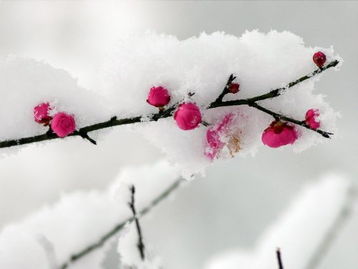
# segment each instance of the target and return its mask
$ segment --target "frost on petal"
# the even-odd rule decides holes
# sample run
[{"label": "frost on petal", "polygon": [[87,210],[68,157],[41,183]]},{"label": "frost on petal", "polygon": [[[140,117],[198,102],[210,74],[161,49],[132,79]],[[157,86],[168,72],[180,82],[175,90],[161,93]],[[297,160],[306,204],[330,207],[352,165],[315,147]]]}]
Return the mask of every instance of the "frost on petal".
[{"label": "frost on petal", "polygon": [[49,103],[47,101],[46,103],[42,103],[34,107],[34,119],[36,122],[41,124],[48,125],[52,118],[49,114],[51,109],[52,109]]},{"label": "frost on petal", "polygon": [[305,121],[308,126],[313,129],[318,129],[320,126],[320,122],[318,118],[320,114],[318,109],[309,109],[306,113],[305,117]]},{"label": "frost on petal", "polygon": [[236,125],[235,116],[232,112],[223,117],[218,123],[208,129],[206,133],[206,139],[205,154],[208,158],[212,160],[218,158],[225,146],[229,151],[231,156],[240,150],[240,140],[236,132],[238,126]]}]

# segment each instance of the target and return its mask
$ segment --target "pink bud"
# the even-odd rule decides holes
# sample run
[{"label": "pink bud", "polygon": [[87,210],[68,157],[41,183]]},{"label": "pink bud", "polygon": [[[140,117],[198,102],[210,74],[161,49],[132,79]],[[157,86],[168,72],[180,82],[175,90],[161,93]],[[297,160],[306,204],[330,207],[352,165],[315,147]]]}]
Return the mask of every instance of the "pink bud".
[{"label": "pink bud", "polygon": [[170,97],[169,93],[167,89],[161,86],[157,87],[152,87],[149,92],[147,99],[147,102],[151,105],[155,106],[156,107],[163,107],[169,103],[170,101]]},{"label": "pink bud", "polygon": [[63,112],[59,112],[54,116],[52,121],[51,124],[51,128],[55,134],[56,133],[59,137],[64,137],[74,132],[76,127],[75,121],[73,116]]},{"label": "pink bud", "polygon": [[313,129],[318,129],[320,127],[320,123],[318,119],[316,118],[318,118],[320,114],[318,109],[309,109],[306,113],[305,117],[305,121],[308,126]]},{"label": "pink bud", "polygon": [[231,83],[228,89],[229,92],[233,94],[237,93],[238,91],[239,93],[240,84],[236,83]]},{"label": "pink bud", "polygon": [[184,103],[179,106],[174,115],[174,119],[175,119],[179,128],[183,130],[188,130],[195,129],[200,124],[202,119],[200,110],[198,106],[196,104],[192,103]]},{"label": "pink bud", "polygon": [[286,123],[279,121],[275,121],[271,123],[269,127],[265,129],[262,135],[262,143],[270,147],[275,148],[290,144],[292,144],[297,140],[298,136],[296,131],[294,127],[289,125]]},{"label": "pink bud", "polygon": [[34,120],[38,123],[46,125],[48,125],[52,118],[53,117],[49,116],[49,112],[51,109],[50,104],[48,103],[42,103],[34,107],[33,111],[34,115]]},{"label": "pink bud", "polygon": [[315,53],[314,52],[313,59],[314,63],[319,67],[323,67],[323,66],[326,61],[326,56],[323,52],[319,51]]}]

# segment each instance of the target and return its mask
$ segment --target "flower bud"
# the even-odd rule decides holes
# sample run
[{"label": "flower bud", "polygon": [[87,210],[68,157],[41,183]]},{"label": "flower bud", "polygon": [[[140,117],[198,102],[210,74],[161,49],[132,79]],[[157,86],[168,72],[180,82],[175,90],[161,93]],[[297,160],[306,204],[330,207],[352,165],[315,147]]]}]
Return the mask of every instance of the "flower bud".
[{"label": "flower bud", "polygon": [[275,121],[271,123],[269,127],[265,129],[262,135],[262,143],[270,147],[275,148],[283,146],[290,144],[292,144],[297,140],[298,136],[296,131],[294,127],[284,122],[279,121]]},{"label": "flower bud", "polygon": [[34,120],[38,123],[45,125],[45,126],[48,125],[52,118],[53,117],[49,116],[49,112],[51,109],[50,104],[48,103],[42,103],[34,107],[33,111],[34,115]]},{"label": "flower bud", "polygon": [[52,121],[51,124],[51,128],[55,134],[56,133],[58,137],[65,137],[74,132],[76,127],[74,116],[63,112],[59,112],[54,116]]},{"label": "flower bud", "polygon": [[228,91],[233,94],[237,94],[235,93],[239,92],[240,84],[238,83],[231,83],[229,86]]},{"label": "flower bud", "polygon": [[152,87],[149,92],[147,99],[147,102],[151,105],[152,105],[156,107],[163,107],[169,103],[170,101],[170,97],[169,93],[167,89],[161,86],[157,86],[159,87]]},{"label": "flower bud", "polygon": [[315,53],[314,52],[313,59],[314,63],[319,67],[323,67],[325,62],[326,62],[326,56],[323,52],[319,51]]},{"label": "flower bud", "polygon": [[184,103],[179,106],[174,115],[174,118],[179,128],[183,130],[191,130],[196,128],[200,124],[202,119],[200,110],[198,106],[196,104],[192,103]]}]

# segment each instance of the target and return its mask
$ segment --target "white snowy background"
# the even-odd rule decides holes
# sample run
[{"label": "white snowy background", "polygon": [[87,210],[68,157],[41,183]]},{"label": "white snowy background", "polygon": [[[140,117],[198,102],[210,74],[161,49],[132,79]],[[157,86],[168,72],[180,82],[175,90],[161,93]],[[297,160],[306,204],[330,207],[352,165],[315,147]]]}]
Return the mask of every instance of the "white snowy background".
[{"label": "white snowy background", "polygon": [[[80,87],[93,88],[102,58],[107,57],[108,45],[127,33],[144,31],[148,29],[185,39],[204,31],[210,33],[218,30],[239,36],[247,30],[258,29],[265,32],[272,30],[289,30],[303,38],[307,46],[333,47],[345,61],[340,72],[329,72],[315,86],[318,91],[327,95],[326,101],[343,115],[337,122],[339,135],[329,143],[318,145],[296,155],[290,150],[275,150],[263,148],[255,157],[239,158],[216,163],[207,170],[205,178],[195,180],[178,192],[172,200],[163,203],[142,221],[146,242],[156,255],[160,256],[166,268],[236,268],[240,265],[249,268],[275,268],[274,250],[279,245],[282,249],[287,268],[303,268],[311,253],[302,253],[301,249],[313,249],[320,237],[339,209],[350,181],[356,183],[357,167],[357,85],[358,57],[357,48],[358,34],[352,29],[358,22],[358,3],[350,2],[215,2],[134,2],[106,3],[78,1],[58,2],[5,2],[0,3],[0,57],[13,54],[34,58],[56,67],[68,70],[78,81]],[[103,229],[119,215],[103,214],[103,218],[85,219],[87,209],[102,212],[108,203],[116,212],[118,204],[112,195],[105,195],[115,178],[137,178],[143,179],[149,173],[154,177],[167,169],[165,163],[154,164],[163,158],[163,154],[141,137],[123,128],[117,128],[102,139],[97,147],[83,141],[75,140],[56,141],[40,146],[30,146],[0,159],[0,219],[2,231],[0,237],[0,268],[23,268],[22,259],[18,259],[15,267],[13,257],[25,256],[40,267],[46,259],[38,239],[30,237],[27,231],[43,233],[50,238],[74,227],[62,241],[58,236],[58,259],[62,260],[74,249],[92,240],[97,227]],[[358,264],[357,250],[358,234],[358,214],[355,210],[353,215],[319,268],[355,268]],[[117,254],[113,251],[99,260],[107,268],[114,268]],[[87,222],[93,225],[89,230],[76,229],[76,225]],[[97,265],[90,259],[79,268]],[[140,165],[149,171],[152,164],[152,172],[141,172]],[[92,109],[86,104],[85,112]],[[297,242],[294,248],[290,242]],[[11,111],[17,119],[16,111]],[[164,180],[158,175],[157,180]]]}]

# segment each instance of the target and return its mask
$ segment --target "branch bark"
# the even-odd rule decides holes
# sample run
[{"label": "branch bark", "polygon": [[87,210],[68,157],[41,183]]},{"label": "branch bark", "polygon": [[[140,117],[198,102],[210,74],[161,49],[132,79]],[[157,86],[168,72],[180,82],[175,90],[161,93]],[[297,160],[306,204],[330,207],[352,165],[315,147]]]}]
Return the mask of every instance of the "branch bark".
[{"label": "branch bark", "polygon": [[[268,109],[264,110],[256,102],[277,97],[290,88],[321,73],[330,68],[337,66],[339,62],[338,60],[333,60],[325,66],[317,69],[312,72],[289,83],[284,87],[279,88],[272,90],[265,94],[259,95],[251,98],[228,101],[223,101],[223,97],[228,93],[228,85],[236,78],[231,74],[224,89],[220,94],[217,99],[210,104],[206,109],[211,109],[219,107],[247,105],[253,107],[271,115],[275,112],[268,113]],[[162,111],[149,115],[146,117],[138,116],[119,119],[115,116],[110,119],[110,120],[90,125],[83,127],[68,136],[79,136],[90,141],[94,144],[97,144],[93,139],[89,138],[88,133],[99,130],[122,125],[139,123],[143,121],[157,121],[160,119],[170,117],[173,113],[178,105],[179,104],[175,104],[170,107]],[[60,139],[57,135],[51,132],[47,132],[41,135],[40,135],[0,141],[0,148],[4,148],[39,142],[49,140]],[[298,121],[284,116],[285,115],[280,115],[281,118],[304,127],[312,130]],[[321,130],[313,130],[326,138],[330,137],[331,133]]]}]

